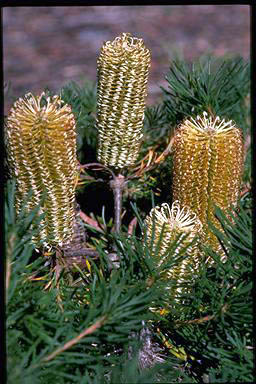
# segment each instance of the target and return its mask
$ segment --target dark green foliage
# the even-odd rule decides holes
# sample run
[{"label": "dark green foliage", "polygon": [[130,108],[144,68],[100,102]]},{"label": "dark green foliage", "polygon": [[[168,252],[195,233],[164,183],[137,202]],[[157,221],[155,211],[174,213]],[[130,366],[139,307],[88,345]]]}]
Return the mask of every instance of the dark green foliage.
[{"label": "dark green foliage", "polygon": [[[31,262],[32,248],[26,239],[22,255],[15,247],[13,253],[15,262],[11,274],[7,315],[8,345],[8,371],[9,383],[46,382],[85,382],[136,383],[159,382],[157,378],[161,378],[162,382],[198,382],[203,374],[209,374],[211,382],[225,382],[225,378],[230,382],[252,382],[252,352],[250,348],[252,344],[252,241],[249,235],[251,230],[251,216],[242,209],[234,225],[218,210],[228,237],[220,236],[229,256],[226,264],[221,263],[218,256],[207,250],[207,254],[215,258],[218,267],[206,271],[202,265],[201,275],[192,289],[192,295],[185,296],[182,305],[170,300],[168,305],[170,312],[165,320],[149,311],[150,305],[160,309],[166,306],[167,297],[163,285],[158,278],[159,272],[150,257],[150,250],[145,249],[142,243],[135,238],[128,239],[124,236],[115,239],[121,261],[120,268],[109,273],[103,253],[98,246],[102,258],[99,266],[92,264],[91,282],[71,287],[62,282],[60,288],[43,291],[44,281],[29,281],[27,277],[40,267],[42,276],[48,270],[42,257]],[[152,318],[173,345],[184,348],[187,358],[185,366],[187,374],[181,373],[181,363],[166,349],[165,354],[165,363],[157,365],[150,370],[139,371],[135,352],[139,347],[137,339],[130,336],[141,329],[142,321]],[[68,350],[63,352],[47,363],[41,360],[103,317],[105,320],[101,327]],[[213,315],[213,319],[197,324],[187,324],[184,322]],[[9,239],[14,217],[12,212],[9,208],[7,240]],[[13,191],[8,190],[9,201],[8,206],[12,206]],[[128,359],[127,354],[131,347],[134,353],[132,360]],[[58,297],[61,292],[62,311],[58,305]],[[179,261],[177,255],[173,260],[174,265]],[[241,243],[237,244],[237,233]],[[80,271],[82,282],[84,273]],[[148,285],[149,280],[156,282]],[[173,244],[173,253],[177,245]],[[22,238],[17,237],[17,244]]]},{"label": "dark green foliage", "polygon": [[[226,235],[214,230],[219,237],[228,256],[226,263],[222,264],[218,256],[210,250],[206,250],[207,254],[212,256],[216,261],[216,268],[202,270],[201,278],[197,281],[193,296],[188,299],[185,312],[183,309],[183,324],[177,330],[178,335],[189,341],[188,349],[191,355],[200,356],[202,368],[209,361],[215,362],[216,366],[210,368],[210,382],[253,382],[253,376],[252,350],[253,338],[252,321],[253,323],[252,302],[252,239],[251,232],[252,228],[251,215],[241,208],[238,217],[231,214],[234,219],[234,224],[218,209],[217,216],[221,219]],[[213,318],[201,323],[185,325],[185,320],[203,318],[212,314]]]},{"label": "dark green foliage", "polygon": [[95,126],[96,100],[96,86],[88,81],[85,81],[83,85],[81,86],[74,82],[70,83],[61,89],[60,94],[61,98],[68,104],[71,106],[76,120],[78,137],[77,138],[77,154],[81,163],[93,161],[95,160],[95,150],[97,139],[97,130]]},{"label": "dark green foliage", "polygon": [[170,128],[169,126],[165,108],[163,103],[156,106],[148,107],[146,108],[145,112],[144,127],[143,148],[146,146],[147,148],[155,145],[159,146],[161,143],[166,141],[166,137],[169,133]]},{"label": "dark green foliage", "polygon": [[245,99],[249,92],[250,88],[250,73],[248,64],[244,62],[242,58],[228,59],[220,59],[208,57],[203,57],[198,61],[190,65],[181,60],[177,59],[171,63],[170,70],[166,77],[169,85],[168,90],[162,88],[165,95],[165,103],[169,120],[175,124],[181,121],[186,117],[200,114],[204,111],[229,119],[233,119],[239,127],[243,128],[244,134],[248,129],[248,108],[249,102]]},{"label": "dark green foliage", "polygon": [[[40,269],[42,277],[47,271],[47,266],[44,259],[40,257],[33,261],[33,247],[29,245],[29,237],[25,240],[20,232],[15,239],[15,245],[12,249],[13,259],[9,254],[7,261],[15,264],[11,270],[8,300],[6,327],[8,331],[7,349],[8,357],[8,363],[7,370],[9,383],[43,383],[60,382],[81,383],[114,382],[114,377],[123,376],[126,383],[128,377],[138,383],[147,382],[147,378],[153,379],[157,372],[167,370],[165,365],[154,368],[152,372],[139,373],[135,352],[138,348],[138,340],[134,335],[142,328],[142,320],[154,319],[154,315],[148,310],[152,300],[160,303],[161,291],[159,286],[150,288],[147,284],[147,277],[152,273],[143,260],[143,249],[138,241],[134,239],[129,242],[124,238],[120,238],[124,245],[119,248],[119,253],[122,258],[121,268],[110,273],[106,269],[106,262],[102,259],[99,267],[92,263],[91,282],[74,287],[68,286],[62,281],[59,289],[54,288],[49,291],[44,291],[45,282],[40,280],[31,281],[28,277]],[[102,325],[71,348],[61,353],[47,363],[44,358],[101,319]],[[13,189],[10,184],[8,188],[7,217],[7,240],[12,235],[11,228],[21,225],[18,218],[16,222],[12,208]],[[127,361],[127,354],[132,347],[133,352],[133,360]],[[22,254],[17,244],[23,242],[24,250]],[[58,304],[58,298],[61,294],[62,311]],[[172,377],[185,376],[174,371]],[[80,274],[82,282],[84,274],[81,270]],[[103,255],[102,251],[98,247],[99,252]],[[132,365],[134,370],[129,371]],[[113,378],[111,372],[114,368]]]}]

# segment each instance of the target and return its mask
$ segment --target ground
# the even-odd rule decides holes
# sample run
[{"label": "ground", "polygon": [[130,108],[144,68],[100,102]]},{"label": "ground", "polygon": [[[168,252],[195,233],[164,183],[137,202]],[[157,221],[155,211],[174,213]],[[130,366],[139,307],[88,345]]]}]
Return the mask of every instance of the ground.
[{"label": "ground", "polygon": [[[148,105],[157,102],[161,93],[160,86],[166,86],[165,76],[173,58],[176,53],[183,54],[185,59],[192,60],[207,52],[211,52],[218,56],[225,54],[238,54],[247,59],[250,55],[250,7],[246,5],[200,5],[182,6],[117,6],[21,7],[8,7],[3,9],[3,42],[4,64],[4,81],[12,86],[12,98],[17,98],[29,91],[38,93],[47,86],[56,93],[60,87],[72,80],[81,82],[84,77],[96,82],[97,74],[97,59],[102,43],[107,40],[111,40],[123,32],[130,32],[135,36],[143,39],[152,52],[152,62],[149,80]],[[5,113],[8,113],[11,103],[10,98],[5,99]]]}]

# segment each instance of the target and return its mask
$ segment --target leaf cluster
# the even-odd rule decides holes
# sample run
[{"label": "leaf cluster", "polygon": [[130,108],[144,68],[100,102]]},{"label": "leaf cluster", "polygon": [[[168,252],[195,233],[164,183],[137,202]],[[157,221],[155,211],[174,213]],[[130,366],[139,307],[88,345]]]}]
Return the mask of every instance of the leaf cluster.
[{"label": "leaf cluster", "polygon": [[[168,298],[164,283],[159,278],[162,267],[157,267],[150,255],[152,250],[139,239],[133,236],[128,239],[124,236],[115,236],[114,240],[120,263],[119,269],[108,270],[105,251],[98,244],[97,249],[101,256],[97,265],[90,259],[91,271],[89,281],[84,271],[78,270],[81,283],[74,286],[65,284],[62,279],[59,286],[48,291],[44,290],[45,282],[41,279],[32,281],[28,278],[40,268],[43,275],[47,269],[44,257],[33,259],[33,249],[22,231],[17,236],[15,245],[23,241],[24,250],[16,246],[8,254],[7,262],[11,261],[10,284],[8,290],[7,325],[8,335],[8,377],[10,383],[44,382],[97,383],[131,382],[135,383],[154,382],[199,382],[204,374],[208,375],[211,381],[223,382],[225,378],[229,381],[248,382],[252,380],[252,290],[252,263],[251,214],[241,207],[239,214],[231,213],[234,223],[218,209],[217,214],[223,224],[226,236],[215,230],[228,254],[228,260],[224,265],[210,249],[205,250],[207,257],[211,256],[215,259],[217,266],[209,270],[202,265],[201,274],[191,287],[191,294],[185,294],[182,302],[175,302],[172,298]],[[138,336],[142,327],[142,321],[146,322],[153,321],[152,342],[162,346],[163,363],[141,371],[138,365],[138,354],[142,346]],[[14,192],[13,185],[9,185],[8,196],[6,203],[8,222],[6,238],[10,239],[13,227],[23,226],[13,215],[11,198]],[[163,349],[163,342],[156,328],[166,335],[170,343],[186,356],[184,363],[172,355],[172,348]],[[95,326],[94,332],[89,333],[70,348],[62,349],[66,343],[77,338],[85,330]],[[172,258],[171,263],[174,267],[186,253],[174,256],[178,241],[171,245]],[[166,318],[150,311],[150,306],[160,310],[166,306],[170,310]],[[139,222],[143,231],[143,222],[138,215]],[[34,219],[32,213],[28,224]],[[7,249],[10,250],[10,245],[7,239]],[[194,319],[207,319],[200,322]],[[60,353],[55,352],[62,348]]]},{"label": "leaf cluster", "polygon": [[[55,382],[114,383],[117,377],[123,376],[124,383],[129,377],[135,383],[145,382],[146,378],[154,378],[158,371],[163,371],[167,368],[163,366],[144,372],[139,372],[137,354],[140,344],[138,337],[143,322],[154,318],[154,314],[149,311],[152,300],[161,303],[161,286],[148,286],[147,278],[152,272],[143,259],[143,248],[141,242],[135,239],[115,238],[118,254],[121,260],[121,268],[108,272],[105,252],[98,245],[97,249],[101,256],[98,266],[90,259],[91,273],[89,280],[83,271],[79,270],[80,284],[68,285],[61,278],[58,286],[46,291],[44,278],[47,274],[48,267],[44,257],[35,258],[29,236],[22,232],[17,231],[13,247],[9,240],[12,236],[12,228],[24,227],[24,218],[15,218],[13,206],[14,190],[13,183],[8,183],[6,199],[7,221],[6,241],[7,251],[6,268],[9,273],[9,283],[7,289],[8,300],[6,329],[8,333],[7,344],[7,374],[9,383],[48,383]],[[29,227],[37,214],[35,209],[27,219]],[[71,348],[64,349],[65,344],[73,340],[77,340]],[[87,329],[87,335],[78,340],[79,336]],[[30,278],[38,275],[39,270],[41,278]],[[177,378],[177,373],[173,370],[173,375]]]},{"label": "leaf cluster", "polygon": [[97,130],[95,124],[96,104],[97,106],[96,95],[97,92],[95,84],[90,82],[87,80],[82,85],[78,85],[74,80],[62,88],[59,93],[64,102],[70,105],[75,116],[78,136],[77,137],[77,154],[81,163],[93,161],[95,160],[95,153],[97,138]]},{"label": "leaf cluster", "polygon": [[189,64],[179,59],[173,60],[166,78],[168,85],[168,89],[162,88],[165,97],[164,101],[169,121],[175,125],[188,116],[195,116],[205,111],[213,115],[218,115],[223,118],[229,119],[233,119],[245,134],[248,130],[249,102],[248,96],[250,91],[250,66],[241,58],[217,58],[204,56],[194,63]]},{"label": "leaf cluster", "polygon": [[[215,267],[207,268],[202,264],[200,275],[193,289],[193,294],[184,295],[184,301],[182,305],[177,304],[175,310],[169,316],[170,323],[174,321],[174,331],[170,337],[176,345],[183,345],[189,356],[190,368],[194,374],[207,374],[211,382],[253,382],[253,357],[252,346],[253,342],[252,283],[252,220],[250,213],[240,207],[240,213],[231,212],[229,218],[218,208],[216,214],[225,229],[225,235],[214,227],[213,230],[219,238],[228,257],[226,262],[222,263],[219,256],[209,249],[205,249],[205,254],[215,260]],[[162,325],[169,335],[170,326]],[[173,320],[174,314],[178,314],[179,320]],[[229,222],[232,217],[233,223]]]}]

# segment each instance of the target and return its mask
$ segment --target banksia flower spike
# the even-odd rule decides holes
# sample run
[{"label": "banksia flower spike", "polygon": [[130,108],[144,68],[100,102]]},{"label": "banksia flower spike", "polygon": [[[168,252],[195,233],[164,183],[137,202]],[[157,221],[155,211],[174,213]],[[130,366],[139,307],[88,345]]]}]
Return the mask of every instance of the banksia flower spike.
[{"label": "banksia flower spike", "polygon": [[[152,256],[156,261],[158,266],[170,260],[180,253],[181,248],[188,247],[186,250],[186,258],[177,265],[165,273],[163,277],[166,280],[171,279],[183,284],[188,283],[188,289],[194,276],[196,274],[200,261],[200,253],[199,244],[202,228],[202,224],[195,214],[187,207],[181,207],[178,201],[174,201],[170,209],[168,204],[164,202],[161,206],[157,206],[151,210],[149,215],[145,218],[146,232],[146,241],[149,248],[152,246]],[[178,238],[180,240],[173,252],[171,252],[170,247]],[[177,294],[179,291],[178,287]]]},{"label": "banksia flower spike", "polygon": [[45,192],[45,198],[40,213],[45,213],[45,217],[42,222],[42,228],[38,238],[33,238],[33,242],[38,245],[40,239],[44,246],[61,245],[70,241],[73,233],[73,227],[75,215],[75,186],[77,174],[76,141],[75,120],[70,107],[63,102],[58,96],[48,97],[43,93],[39,96],[34,96],[30,92],[15,102],[7,118],[6,130],[8,155],[13,175],[16,177],[16,209],[18,214],[28,193],[32,189],[33,195],[26,208],[30,210],[37,206]]},{"label": "banksia flower spike", "polygon": [[133,37],[128,33],[124,33],[113,41],[104,43],[98,61],[98,98],[97,125],[99,134],[98,145],[98,161],[107,166],[111,166],[117,169],[121,169],[133,165],[137,158],[143,134],[142,134],[147,83],[150,64],[150,52],[145,46],[143,40]]},{"label": "banksia flower spike", "polygon": [[208,221],[212,222],[215,226],[221,230],[221,226],[214,214],[214,205],[218,206],[224,211],[236,205],[239,196],[241,179],[243,166],[243,144],[242,131],[231,121],[222,120],[218,117],[213,118],[205,112],[195,119],[191,118],[184,121],[178,128],[174,136],[173,149],[173,164],[174,168],[173,181],[173,200],[178,199],[181,205],[187,205],[198,217],[202,223],[205,235],[204,241],[216,251],[221,252],[221,247],[215,235],[209,230]]}]

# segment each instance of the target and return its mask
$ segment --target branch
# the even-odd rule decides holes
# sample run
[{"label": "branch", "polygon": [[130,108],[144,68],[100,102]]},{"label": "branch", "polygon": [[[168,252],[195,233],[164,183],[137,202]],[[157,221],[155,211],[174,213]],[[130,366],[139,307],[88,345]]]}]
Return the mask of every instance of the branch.
[{"label": "branch", "polygon": [[104,232],[100,226],[99,225],[97,221],[91,218],[83,212],[80,209],[79,214],[80,216],[83,221],[93,227],[102,232]]},{"label": "branch", "polygon": [[[69,256],[65,258],[65,264],[67,267],[71,267],[75,265],[82,269],[88,269],[88,262],[87,257],[93,258],[95,259],[99,258],[99,253],[96,251],[92,249],[88,248],[82,248],[76,251],[72,251]],[[116,260],[117,258],[117,253],[113,252],[114,253],[110,253],[106,254],[107,260],[111,259]]]},{"label": "branch", "polygon": [[150,148],[149,151],[145,157],[141,160],[140,165],[133,169],[133,174],[127,177],[127,181],[135,178],[139,178],[146,172],[150,171],[155,168],[161,163],[165,160],[165,158],[171,154],[172,152],[172,147],[174,139],[172,137],[168,145],[164,151],[158,156],[154,148]]},{"label": "branch", "polygon": [[110,182],[110,187],[112,188],[114,196],[114,200],[115,220],[115,232],[119,234],[121,226],[121,221],[122,201],[122,192],[127,182],[124,176],[120,174],[118,176],[114,176],[112,180]]},{"label": "branch", "polygon": [[252,135],[248,134],[245,140],[244,145],[244,162],[245,162],[247,155],[248,150],[251,144],[251,136]]},{"label": "branch", "polygon": [[70,348],[74,345],[78,343],[81,339],[88,335],[93,333],[99,328],[103,325],[107,317],[105,316],[104,316],[98,320],[98,321],[82,332],[77,336],[66,343],[61,347],[55,350],[54,352],[42,359],[42,362],[47,362],[55,358],[57,355]]},{"label": "branch", "polygon": [[178,321],[176,322],[177,326],[178,327],[182,325],[192,324],[194,323],[198,324],[208,321],[213,320],[211,319],[215,318],[215,315],[207,315],[207,316],[200,318],[186,321],[180,322]]},{"label": "branch", "polygon": [[96,167],[96,169],[91,169],[94,170],[99,170],[103,169],[109,172],[112,176],[114,179],[115,175],[114,172],[109,168],[106,166],[100,163],[89,163],[84,165],[80,164],[78,166],[79,169],[94,168]]},{"label": "branch", "polygon": [[128,229],[128,234],[131,235],[132,235],[133,231],[133,230],[136,226],[137,224],[137,219],[138,218],[134,217],[129,224]]},{"label": "branch", "polygon": [[[204,322],[209,321],[215,318],[218,314],[214,314],[216,315],[208,315],[204,317],[196,319],[189,320],[185,321],[177,321],[175,322],[177,326],[178,327],[184,325],[191,324],[196,323],[194,324],[199,324]],[[222,308],[221,307],[221,312],[226,312],[227,308],[228,308],[228,304],[224,304]]]},{"label": "branch", "polygon": [[10,281],[11,273],[11,266],[12,262],[11,261],[13,256],[13,252],[15,243],[15,235],[16,234],[12,233],[9,238],[8,241],[7,253],[6,258],[6,300],[8,297],[8,290]]},{"label": "branch", "polygon": [[247,183],[244,188],[240,193],[240,198],[241,198],[251,190],[250,185],[249,187]]},{"label": "branch", "polygon": [[7,296],[9,285],[11,273],[11,262],[9,258],[7,258],[6,261],[6,294]]}]

